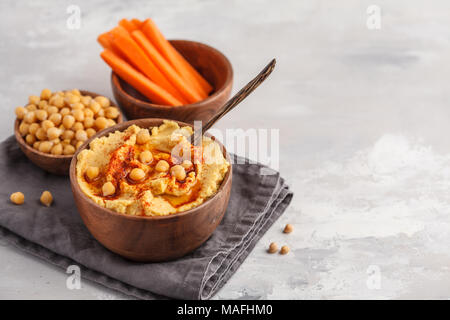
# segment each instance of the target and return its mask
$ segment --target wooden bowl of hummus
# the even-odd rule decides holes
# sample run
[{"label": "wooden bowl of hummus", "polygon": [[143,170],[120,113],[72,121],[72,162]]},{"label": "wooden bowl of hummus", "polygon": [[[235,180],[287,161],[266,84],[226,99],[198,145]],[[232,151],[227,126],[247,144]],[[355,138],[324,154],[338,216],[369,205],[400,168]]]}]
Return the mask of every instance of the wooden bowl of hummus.
[{"label": "wooden bowl of hummus", "polygon": [[72,160],[70,168],[70,181],[76,205],[87,228],[100,243],[110,250],[128,259],[136,261],[154,262],[171,260],[183,256],[197,248],[209,238],[224,216],[229,200],[232,182],[232,168],[230,158],[222,144],[209,135],[203,136],[203,143],[199,146],[192,145],[190,139],[194,128],[189,124],[177,121],[160,119],[139,119],[118,124],[103,131],[94,136],[78,149]]}]

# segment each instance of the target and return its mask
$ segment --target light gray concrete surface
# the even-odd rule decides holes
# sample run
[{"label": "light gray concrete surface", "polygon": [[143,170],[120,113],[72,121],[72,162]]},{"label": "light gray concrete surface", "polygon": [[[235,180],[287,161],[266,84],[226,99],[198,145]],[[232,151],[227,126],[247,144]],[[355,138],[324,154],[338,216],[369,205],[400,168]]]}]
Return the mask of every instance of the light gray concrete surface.
[{"label": "light gray concrete surface", "polygon": [[[267,82],[217,126],[221,130],[229,128],[271,128],[280,130],[280,169],[296,193],[291,206],[262,239],[240,269],[214,298],[299,299],[376,298],[450,298],[450,147],[448,140],[450,57],[450,2],[442,0],[428,1],[371,1],[362,0],[334,1],[119,1],[0,1],[0,86],[1,116],[0,137],[5,138],[12,134],[15,106],[23,104],[27,96],[43,89],[84,88],[111,96],[108,67],[99,58],[100,48],[96,42],[96,35],[114,26],[123,17],[153,17],[168,38],[194,39],[210,44],[225,53],[234,65],[236,89],[243,85],[273,57],[278,59],[277,69]],[[67,290],[65,272],[19,251],[2,242],[0,248],[0,298],[120,299],[126,297],[86,281],[80,290]],[[81,29],[69,30],[66,26],[67,6],[77,4],[82,10]],[[374,3],[381,9],[381,29],[372,30],[367,27],[367,8]],[[287,256],[269,255],[264,251],[271,241],[289,245],[293,251]],[[293,223],[295,232],[285,236],[281,231],[285,223]]]}]

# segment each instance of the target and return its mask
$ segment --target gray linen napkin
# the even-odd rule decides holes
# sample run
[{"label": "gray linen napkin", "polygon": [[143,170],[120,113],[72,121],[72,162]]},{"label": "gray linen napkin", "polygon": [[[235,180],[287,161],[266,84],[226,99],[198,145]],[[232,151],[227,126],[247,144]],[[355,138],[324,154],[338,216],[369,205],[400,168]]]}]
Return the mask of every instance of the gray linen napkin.
[{"label": "gray linen napkin", "polygon": [[[223,220],[209,240],[192,253],[175,261],[160,263],[137,263],[122,258],[106,249],[92,237],[82,222],[74,203],[68,177],[62,177],[49,174],[35,166],[27,159],[16,144],[13,136],[0,144],[0,202],[0,235],[14,245],[59,267],[65,268],[76,263],[81,269],[81,276],[105,286],[135,297],[145,299],[171,298],[184,299],[208,299],[218,291],[239,267],[265,232],[284,211],[290,202],[293,194],[277,172],[259,164],[250,164],[244,159],[235,157],[233,172],[233,183],[229,205]],[[50,190],[54,197],[54,204],[48,208],[39,204],[39,197],[43,190]],[[9,200],[10,193],[21,190],[25,195],[25,203],[20,206],[12,204]]]}]

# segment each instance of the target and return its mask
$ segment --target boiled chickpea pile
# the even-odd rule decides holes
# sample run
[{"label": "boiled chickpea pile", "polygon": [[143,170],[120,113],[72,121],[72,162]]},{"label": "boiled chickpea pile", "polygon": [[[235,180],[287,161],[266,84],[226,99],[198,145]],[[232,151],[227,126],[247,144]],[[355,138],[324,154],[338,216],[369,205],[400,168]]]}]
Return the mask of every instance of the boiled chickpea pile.
[{"label": "boiled chickpea pile", "polygon": [[70,91],[60,91],[53,93],[48,89],[43,89],[40,96],[30,96],[28,105],[24,107],[16,107],[15,112],[17,117],[21,122],[19,127],[19,131],[29,145],[43,153],[48,153],[54,155],[72,155],[86,140],[94,135],[99,131],[116,124],[119,114],[118,108],[111,106],[109,98],[101,96],[95,98],[83,95],[77,88]]}]

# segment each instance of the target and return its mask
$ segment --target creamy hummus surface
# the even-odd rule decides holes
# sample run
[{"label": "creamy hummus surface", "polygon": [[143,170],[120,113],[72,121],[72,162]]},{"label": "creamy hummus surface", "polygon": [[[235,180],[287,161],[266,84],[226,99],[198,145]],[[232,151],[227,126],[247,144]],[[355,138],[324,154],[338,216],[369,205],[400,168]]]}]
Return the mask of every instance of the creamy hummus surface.
[{"label": "creamy hummus surface", "polygon": [[187,210],[197,206],[216,193],[229,169],[230,164],[226,160],[219,145],[208,137],[204,137],[201,146],[193,146],[190,142],[190,136],[194,133],[191,127],[179,127],[177,123],[172,121],[165,121],[161,126],[148,129],[132,125],[122,132],[117,131],[108,135],[94,140],[90,143],[89,148],[82,151],[78,154],[76,172],[79,185],[82,191],[97,204],[120,213],[131,215],[144,215],[151,216],[168,215]]}]

